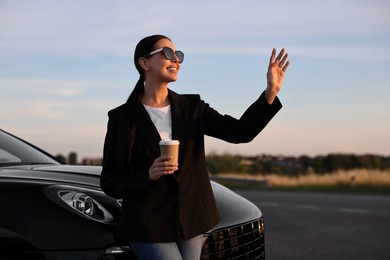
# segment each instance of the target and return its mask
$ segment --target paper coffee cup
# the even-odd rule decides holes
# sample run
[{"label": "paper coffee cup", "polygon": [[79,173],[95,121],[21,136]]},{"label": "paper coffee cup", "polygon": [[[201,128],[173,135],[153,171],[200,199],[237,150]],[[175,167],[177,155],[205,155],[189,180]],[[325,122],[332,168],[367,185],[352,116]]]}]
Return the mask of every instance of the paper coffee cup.
[{"label": "paper coffee cup", "polygon": [[178,159],[179,147],[180,142],[177,140],[162,140],[159,142],[161,155],[169,155],[173,157],[172,160],[173,162],[178,163]]}]

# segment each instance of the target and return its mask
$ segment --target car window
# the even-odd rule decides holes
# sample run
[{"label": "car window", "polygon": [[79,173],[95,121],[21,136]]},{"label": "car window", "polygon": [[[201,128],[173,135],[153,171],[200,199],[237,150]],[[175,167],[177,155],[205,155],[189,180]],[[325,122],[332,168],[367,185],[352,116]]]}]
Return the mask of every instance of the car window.
[{"label": "car window", "polygon": [[18,157],[2,149],[0,149],[0,164],[3,163],[20,163],[22,162],[21,158]]},{"label": "car window", "polygon": [[12,135],[0,130],[0,167],[18,165],[46,164],[60,164],[52,156],[40,149]]}]

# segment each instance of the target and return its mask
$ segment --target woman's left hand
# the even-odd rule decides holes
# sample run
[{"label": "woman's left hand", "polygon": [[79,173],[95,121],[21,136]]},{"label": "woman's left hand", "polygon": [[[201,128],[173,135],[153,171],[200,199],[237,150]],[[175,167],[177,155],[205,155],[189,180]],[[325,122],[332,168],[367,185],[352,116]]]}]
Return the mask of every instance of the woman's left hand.
[{"label": "woman's left hand", "polygon": [[271,55],[268,69],[267,74],[267,87],[265,91],[265,97],[268,103],[272,104],[274,100],[282,86],[284,78],[285,73],[288,67],[290,62],[287,58],[288,58],[288,52],[287,54],[283,48],[275,59],[276,53],[276,49],[274,48]]}]

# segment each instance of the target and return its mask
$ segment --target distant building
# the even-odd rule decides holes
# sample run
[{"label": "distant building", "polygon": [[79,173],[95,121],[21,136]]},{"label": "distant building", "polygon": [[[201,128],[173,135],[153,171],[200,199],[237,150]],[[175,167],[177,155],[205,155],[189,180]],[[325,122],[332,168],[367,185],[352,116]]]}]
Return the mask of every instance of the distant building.
[{"label": "distant building", "polygon": [[98,165],[98,166],[102,165],[103,159],[101,158],[83,158],[82,163],[84,165]]}]

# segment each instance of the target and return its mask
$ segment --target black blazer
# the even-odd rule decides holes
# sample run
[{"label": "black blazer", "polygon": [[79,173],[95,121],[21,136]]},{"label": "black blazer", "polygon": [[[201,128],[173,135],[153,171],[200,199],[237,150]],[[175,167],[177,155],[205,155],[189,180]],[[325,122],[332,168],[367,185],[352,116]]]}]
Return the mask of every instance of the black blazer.
[{"label": "black blazer", "polygon": [[123,154],[119,154],[119,148],[124,142],[128,142],[130,129],[126,129],[126,123],[129,119],[129,105],[125,104],[110,111],[106,137],[104,146],[103,165],[101,176],[101,188],[110,196],[117,198],[123,198],[122,209],[122,219],[117,232],[118,238],[132,241],[147,242],[170,242],[182,239],[186,240],[209,230],[219,222],[219,215],[211,187],[205,159],[204,142],[204,134],[233,143],[242,143],[252,141],[272,118],[282,106],[278,98],[269,106],[264,97],[264,93],[247,109],[240,119],[236,119],[228,115],[221,115],[202,100],[199,95],[181,95],[169,90],[172,119],[172,138],[180,141],[179,152],[179,170],[173,174],[164,176],[155,181],[148,181],[148,171],[155,159],[160,156],[159,146],[160,136],[142,104],[139,108],[139,124],[137,128],[131,155],[131,164],[121,164],[119,158],[123,158]]}]

